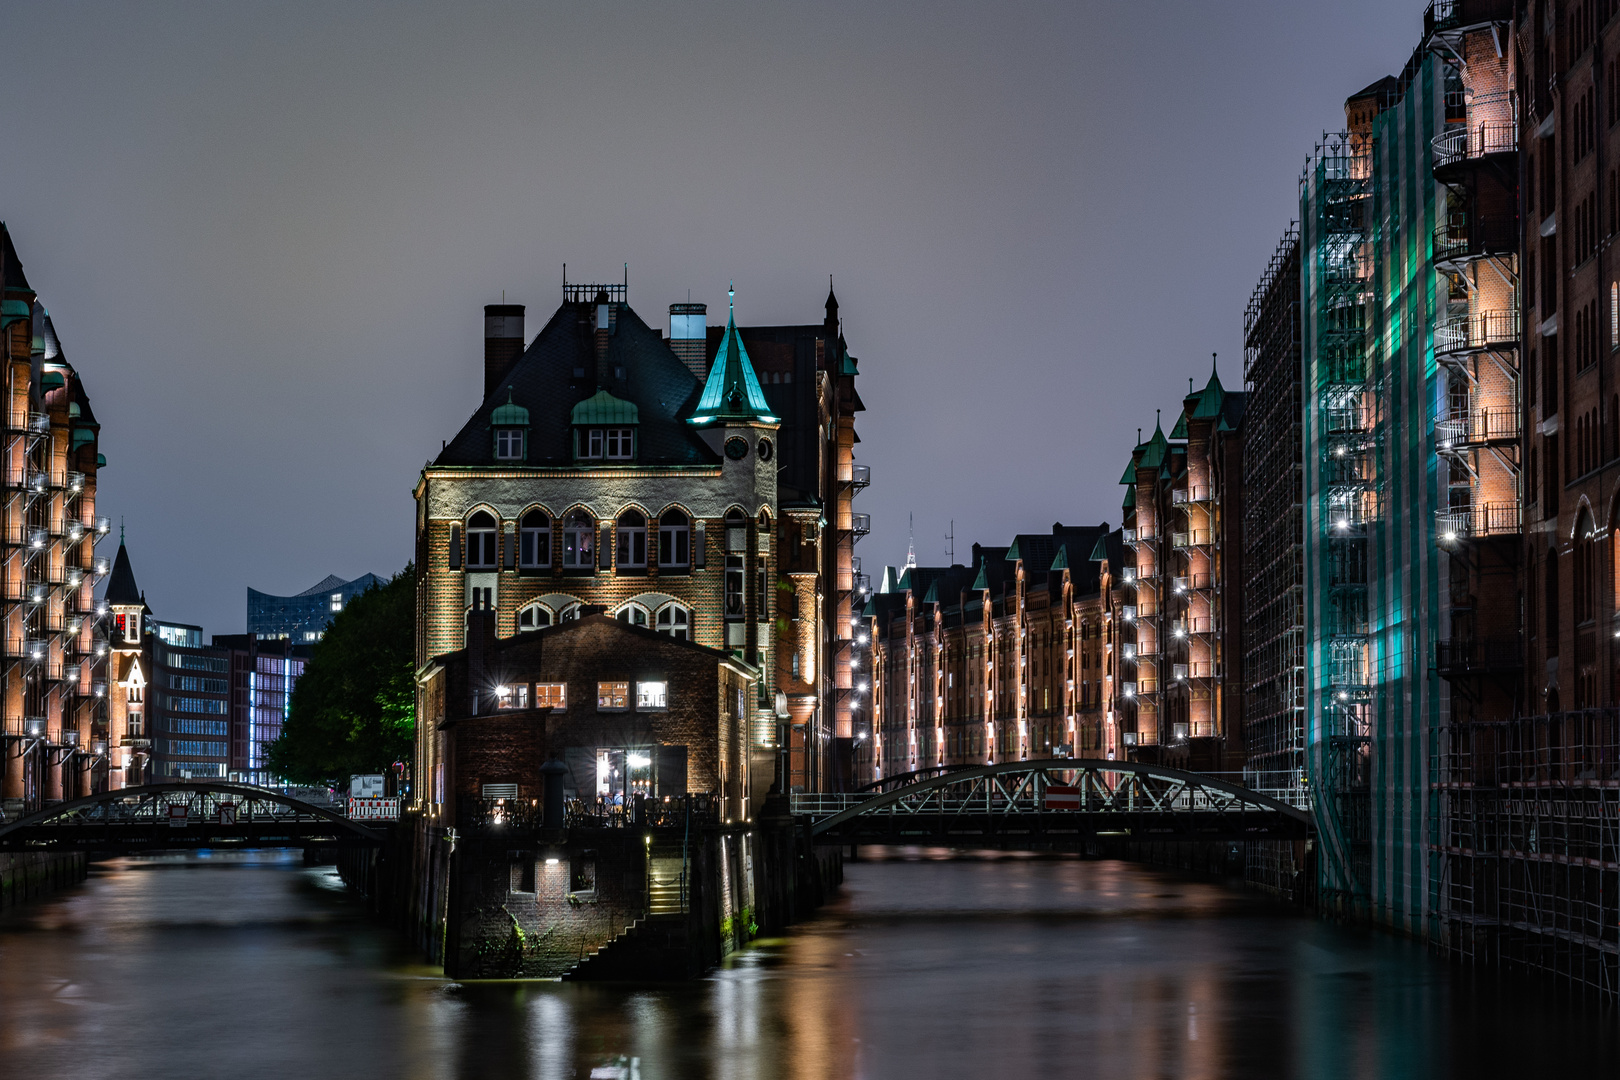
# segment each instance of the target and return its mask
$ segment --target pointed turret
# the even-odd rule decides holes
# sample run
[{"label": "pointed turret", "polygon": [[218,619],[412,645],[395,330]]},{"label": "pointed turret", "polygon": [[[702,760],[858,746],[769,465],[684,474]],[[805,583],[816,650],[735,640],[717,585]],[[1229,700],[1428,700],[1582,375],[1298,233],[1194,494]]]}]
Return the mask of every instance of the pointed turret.
[{"label": "pointed turret", "polygon": [[730,294],[733,299],[722,341],[695,412],[688,422],[695,425],[760,422],[773,424],[781,422],[779,418],[771,414],[757,376],[735,325],[734,308],[734,289]]},{"label": "pointed turret", "polygon": [[129,554],[121,536],[119,548],[109,577],[105,600],[110,607],[129,607],[137,609],[143,606],[142,594],[136,583]]},{"label": "pointed turret", "polygon": [[121,652],[139,651],[142,644],[142,617],[146,606],[144,598],[136,582],[127,548],[124,543],[121,529],[120,544],[109,579],[104,599],[112,614],[113,627],[110,638],[113,649]]}]

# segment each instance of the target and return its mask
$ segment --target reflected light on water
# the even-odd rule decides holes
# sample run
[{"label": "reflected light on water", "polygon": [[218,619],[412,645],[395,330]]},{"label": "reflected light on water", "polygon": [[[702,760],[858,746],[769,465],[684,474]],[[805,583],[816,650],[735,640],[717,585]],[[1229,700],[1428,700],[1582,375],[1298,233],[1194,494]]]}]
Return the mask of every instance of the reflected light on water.
[{"label": "reflected light on water", "polygon": [[296,851],[170,856],[101,863],[85,885],[0,916],[0,1075],[51,1078],[398,1076],[406,1079],[714,1076],[730,1080],[914,1077],[1369,1077],[1615,1075],[1615,1017],[1508,984],[1467,981],[1413,942],[1323,923],[1220,885],[1114,862],[917,848],[863,854],[834,903],[781,938],[757,943],[700,983],[643,988],[534,982],[446,982],[362,911],[328,869],[304,868]]}]

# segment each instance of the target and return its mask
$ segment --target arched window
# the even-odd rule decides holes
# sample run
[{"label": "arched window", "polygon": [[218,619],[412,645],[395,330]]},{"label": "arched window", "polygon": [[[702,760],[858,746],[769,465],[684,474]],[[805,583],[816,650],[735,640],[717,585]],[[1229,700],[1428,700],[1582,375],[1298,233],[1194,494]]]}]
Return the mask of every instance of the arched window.
[{"label": "arched window", "polygon": [[533,510],[523,516],[520,528],[520,565],[525,568],[540,568],[550,566],[552,561],[551,550],[551,530],[549,516],[542,510]]},{"label": "arched window", "polygon": [[658,610],[656,618],[656,628],[657,632],[669,635],[679,640],[690,640],[690,615],[688,609],[678,604],[671,603]]},{"label": "arched window", "polygon": [[648,623],[648,613],[646,608],[637,603],[627,603],[619,609],[616,616],[618,620],[632,625],[645,627]]},{"label": "arched window", "polygon": [[497,564],[496,544],[497,526],[494,517],[487,512],[481,511],[472,516],[467,525],[468,546],[467,551],[467,568],[494,570]]},{"label": "arched window", "polygon": [[1596,554],[1595,529],[1589,511],[1583,510],[1577,523],[1574,556],[1574,598],[1576,623],[1584,623],[1596,618]]},{"label": "arched window", "polygon": [[746,617],[744,561],[746,550],[747,519],[740,510],[733,509],[727,513],[725,520],[727,543],[727,550],[724,586],[724,615],[729,620],[742,620]]},{"label": "arched window", "polygon": [[552,625],[553,619],[552,611],[546,605],[536,602],[521,609],[518,614],[518,628],[520,632],[543,628]]},{"label": "arched window", "polygon": [[647,536],[646,519],[640,512],[632,509],[622,513],[618,521],[616,567],[623,569],[640,569],[646,566],[646,542]]},{"label": "arched window", "polygon": [[590,515],[583,510],[577,510],[569,515],[564,526],[564,567],[574,569],[591,569],[594,565],[594,545],[595,524]]},{"label": "arched window", "polygon": [[659,522],[658,562],[661,568],[683,568],[690,565],[690,521],[682,510],[672,508],[664,512]]},{"label": "arched window", "polygon": [[567,604],[557,615],[556,620],[559,624],[578,620],[580,616],[580,610],[581,606],[578,602]]}]

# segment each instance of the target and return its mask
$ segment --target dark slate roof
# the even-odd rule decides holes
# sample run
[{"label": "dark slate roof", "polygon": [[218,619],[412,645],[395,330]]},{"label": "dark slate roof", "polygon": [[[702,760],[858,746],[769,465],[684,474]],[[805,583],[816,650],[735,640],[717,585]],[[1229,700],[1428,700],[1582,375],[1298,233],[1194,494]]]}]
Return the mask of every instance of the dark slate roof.
[{"label": "dark slate roof", "polygon": [[9,232],[4,222],[0,222],[0,276],[0,285],[7,289],[33,291],[27,280]]},{"label": "dark slate roof", "polygon": [[[510,400],[529,411],[531,422],[528,464],[564,465],[573,463],[571,417],[574,406],[604,389],[638,407],[637,464],[716,464],[720,459],[684,421],[698,400],[701,385],[655,329],[649,328],[627,304],[615,303],[614,328],[608,339],[607,368],[623,368],[625,377],[600,388],[596,381],[594,303],[564,302],[468,422],[433,462],[450,466],[494,465],[491,414]],[[584,370],[584,377],[574,377],[575,368]]]},{"label": "dark slate roof", "polygon": [[134,606],[143,604],[143,600],[135,579],[126,546],[121,542],[113,565],[104,599],[109,605]]}]

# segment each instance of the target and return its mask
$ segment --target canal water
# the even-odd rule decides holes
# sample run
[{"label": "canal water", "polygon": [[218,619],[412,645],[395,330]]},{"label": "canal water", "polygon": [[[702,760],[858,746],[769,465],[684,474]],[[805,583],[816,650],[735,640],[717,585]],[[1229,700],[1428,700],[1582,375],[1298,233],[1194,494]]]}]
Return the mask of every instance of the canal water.
[{"label": "canal water", "polygon": [[1471,981],[1412,943],[1292,914],[1248,893],[1123,863],[989,854],[972,858],[916,851],[852,864],[840,899],[784,938],[760,943],[699,984],[648,988],[504,982],[454,984],[420,965],[390,932],[371,923],[328,868],[305,869],[295,851],[130,858],[95,866],[87,884],[0,916],[0,1078],[483,1078],[644,1077],[799,1078],[894,1077],[1367,1078],[1620,1076],[1616,1013],[1574,1005],[1553,989]]}]

